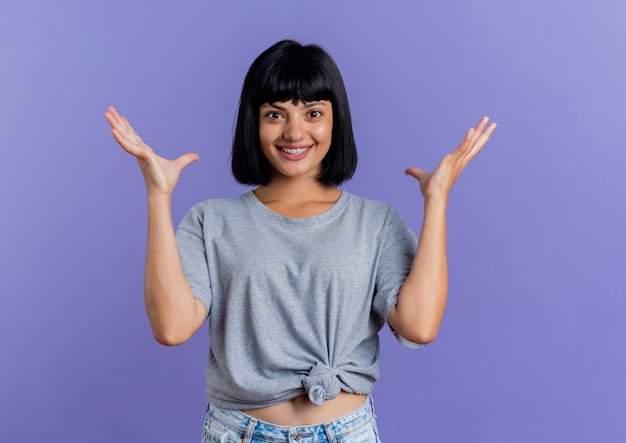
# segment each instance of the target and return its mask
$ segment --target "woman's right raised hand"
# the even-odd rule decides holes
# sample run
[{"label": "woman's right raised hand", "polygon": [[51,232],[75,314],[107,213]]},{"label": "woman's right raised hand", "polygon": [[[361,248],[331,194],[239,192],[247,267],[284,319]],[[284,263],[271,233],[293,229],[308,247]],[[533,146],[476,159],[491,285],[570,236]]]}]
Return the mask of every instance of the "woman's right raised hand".
[{"label": "woman's right raised hand", "polygon": [[122,148],[137,159],[145,181],[148,193],[154,195],[160,194],[170,196],[176,185],[182,170],[191,163],[198,160],[199,156],[194,153],[187,153],[174,160],[169,160],[159,156],[139,137],[126,118],[118,114],[117,110],[110,106],[104,116],[112,127],[111,131],[115,139]]}]

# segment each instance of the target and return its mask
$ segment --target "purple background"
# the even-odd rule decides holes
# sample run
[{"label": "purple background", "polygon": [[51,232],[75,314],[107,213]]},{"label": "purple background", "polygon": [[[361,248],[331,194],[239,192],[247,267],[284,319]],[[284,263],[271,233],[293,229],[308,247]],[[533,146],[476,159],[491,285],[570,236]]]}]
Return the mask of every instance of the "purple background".
[{"label": "purple background", "polygon": [[0,355],[0,440],[8,442],[178,442],[199,441],[205,401],[203,376],[208,344],[206,328],[185,345],[167,349],[153,341],[141,299],[146,228],[145,190],[136,163],[114,143],[102,114],[110,103],[128,116],[145,140],[166,157],[192,150],[203,158],[186,170],[175,194],[174,217],[177,223],[192,204],[208,198],[238,195],[247,189],[235,184],[229,173],[229,148],[239,91],[248,66],[256,55],[280,38],[293,38],[326,46],[342,70],[351,102],[360,158],[358,173],[344,189],[395,204],[416,231],[421,223],[421,199],[417,185],[402,173],[409,164],[432,168],[484,113],[500,124],[485,151],[467,169],[452,194],[449,211],[450,291],[448,310],[437,342],[419,351],[404,350],[383,332],[382,377],[375,389],[380,431],[385,442],[618,442],[626,437],[626,253],[626,148],[626,1],[483,1],[401,2],[267,1],[263,2],[153,1],[1,1],[0,6]]}]

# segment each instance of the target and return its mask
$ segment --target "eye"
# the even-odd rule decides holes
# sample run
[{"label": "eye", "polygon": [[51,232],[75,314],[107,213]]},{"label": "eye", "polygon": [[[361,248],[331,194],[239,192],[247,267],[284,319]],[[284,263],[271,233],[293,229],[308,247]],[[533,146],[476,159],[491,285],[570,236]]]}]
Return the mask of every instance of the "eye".
[{"label": "eye", "polygon": [[265,114],[267,118],[272,120],[276,119],[280,119],[282,116],[279,112],[275,111],[270,111]]},{"label": "eye", "polygon": [[322,116],[322,112],[318,110],[311,110],[308,114],[309,118],[318,118]]}]

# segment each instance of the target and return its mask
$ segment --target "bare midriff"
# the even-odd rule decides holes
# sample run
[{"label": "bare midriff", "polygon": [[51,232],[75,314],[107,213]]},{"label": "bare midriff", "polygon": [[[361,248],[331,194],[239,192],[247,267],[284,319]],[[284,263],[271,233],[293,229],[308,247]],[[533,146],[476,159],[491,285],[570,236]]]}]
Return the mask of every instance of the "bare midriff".
[{"label": "bare midriff", "polygon": [[307,426],[327,422],[341,417],[347,415],[356,410],[364,404],[366,397],[365,395],[349,393],[343,391],[334,399],[325,401],[322,405],[318,406],[311,402],[307,396],[300,396],[282,403],[272,406],[261,408],[241,411],[253,417],[266,422],[281,426]]}]

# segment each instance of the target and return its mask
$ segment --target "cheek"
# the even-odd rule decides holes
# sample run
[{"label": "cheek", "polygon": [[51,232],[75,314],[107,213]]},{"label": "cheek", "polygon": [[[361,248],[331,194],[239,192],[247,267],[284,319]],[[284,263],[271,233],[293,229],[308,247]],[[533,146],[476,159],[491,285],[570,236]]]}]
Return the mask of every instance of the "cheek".
[{"label": "cheek", "polygon": [[321,142],[327,142],[329,143],[332,137],[332,124],[326,124],[316,128],[315,135],[316,139]]},{"label": "cheek", "polygon": [[276,137],[275,132],[275,128],[269,125],[259,125],[259,140],[262,147],[269,145],[274,141]]}]

